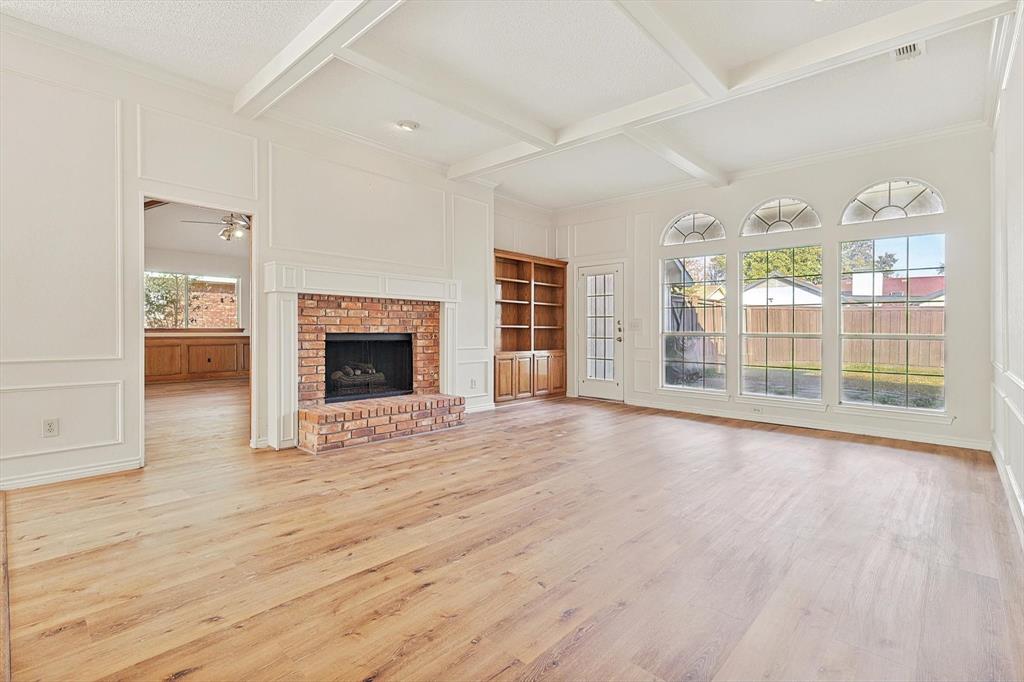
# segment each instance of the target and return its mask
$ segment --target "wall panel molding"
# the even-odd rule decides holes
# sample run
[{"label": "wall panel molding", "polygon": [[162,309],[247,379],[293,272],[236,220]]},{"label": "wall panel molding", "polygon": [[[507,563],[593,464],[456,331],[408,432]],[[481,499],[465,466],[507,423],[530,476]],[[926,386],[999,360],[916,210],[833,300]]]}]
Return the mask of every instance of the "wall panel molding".
[{"label": "wall panel molding", "polygon": [[[398,267],[448,272],[451,264],[450,256],[451,220],[446,194],[443,190],[373,172],[326,158],[289,146],[271,142],[268,149],[269,205],[268,238],[270,248],[382,264]],[[410,258],[387,258],[355,250],[338,250],[309,234],[303,238],[308,244],[284,243],[277,223],[289,224],[289,232],[298,234],[297,227],[304,223],[329,222],[333,219],[329,211],[343,205],[346,211],[357,205],[356,201],[387,191],[395,193],[401,190],[420,193],[415,199],[424,204],[403,218],[394,217],[395,224],[411,225],[427,239],[426,243],[438,245],[437,261],[432,263],[416,260],[430,256],[421,249],[410,252]],[[335,178],[332,184],[335,193],[325,191],[315,197],[322,211],[315,216],[290,215],[286,217],[278,213],[285,201],[281,195],[287,181],[281,175],[287,153],[297,155],[309,163],[319,164],[345,178]],[[375,219],[381,216],[382,209],[405,210],[413,206],[414,197],[407,196],[396,202],[380,196],[373,210],[366,210]],[[387,231],[370,224],[362,224],[368,217],[346,216],[337,219],[354,219],[360,223],[361,232],[372,236],[374,250],[387,243]],[[336,195],[336,190],[344,186],[352,191],[352,203]],[[313,176],[309,173],[297,173],[303,184]],[[295,206],[310,202],[294,200],[290,211],[300,210]],[[315,175],[328,177],[330,172]]]},{"label": "wall panel molding", "polygon": [[[68,412],[83,408],[84,404],[74,408],[69,405],[52,408],[57,413],[50,416],[62,419],[61,433],[54,442],[55,446],[30,449],[12,449],[9,441],[0,452],[0,461],[112,446],[124,444],[124,383],[120,380],[95,381],[6,386],[0,388],[0,404],[6,403],[11,395],[49,391],[80,391],[102,387],[112,387],[109,406],[112,423],[107,425],[111,430],[110,436],[94,440],[88,439],[78,442],[64,440],[68,428],[82,428],[84,424],[73,424],[68,418]],[[33,434],[31,440],[35,441],[38,435],[36,428],[42,425],[32,418],[28,423],[4,424],[4,439],[10,439],[17,430],[27,430],[27,434]],[[99,404],[100,395],[94,395],[84,399],[92,408]],[[3,412],[7,414],[16,409],[16,405],[4,405]],[[97,426],[97,422],[91,420],[88,425]]]},{"label": "wall panel molding", "polygon": [[[3,67],[0,71],[0,76],[4,79],[12,77],[20,78],[73,94],[83,95],[100,100],[110,105],[110,129],[113,166],[110,170],[112,183],[112,222],[113,249],[111,270],[114,280],[110,300],[113,306],[111,314],[114,330],[111,349],[105,353],[76,354],[72,353],[12,356],[6,355],[0,356],[0,363],[10,364],[102,361],[115,361],[124,359],[124,209],[123,178],[123,137],[122,100],[109,94],[79,87]],[[21,217],[8,214],[12,200],[10,194],[4,197],[4,202],[8,205],[3,212],[3,222],[8,223]],[[52,194],[56,190],[50,177],[41,186]],[[9,140],[5,142],[5,155],[13,155],[20,152],[11,149],[12,144]],[[38,156],[41,150],[32,150],[32,157]],[[6,100],[14,99],[9,92],[5,92]],[[60,125],[61,132],[66,132],[67,125]],[[3,342],[0,346],[5,350],[8,344]],[[68,102],[67,111],[74,111]],[[4,324],[11,324],[5,318]],[[11,194],[21,194],[12,190]]]},{"label": "wall panel molding", "polygon": [[[137,161],[138,177],[142,179],[252,200],[258,200],[258,138],[157,108],[139,105],[137,109]],[[163,124],[162,135],[147,140],[147,131]],[[173,143],[161,159],[157,139]],[[225,166],[212,169],[207,161],[216,159]],[[159,168],[161,164],[168,166],[182,165],[180,168],[167,167]],[[235,169],[230,168],[230,164],[237,165]]]}]

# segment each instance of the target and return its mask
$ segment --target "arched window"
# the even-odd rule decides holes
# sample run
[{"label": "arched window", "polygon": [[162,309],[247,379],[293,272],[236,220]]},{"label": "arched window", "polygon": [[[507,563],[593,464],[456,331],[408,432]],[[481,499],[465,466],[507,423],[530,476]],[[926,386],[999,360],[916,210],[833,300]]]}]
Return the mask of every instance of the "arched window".
[{"label": "arched window", "polygon": [[742,227],[741,234],[745,236],[812,228],[817,228],[822,225],[816,211],[806,203],[798,199],[787,197],[782,197],[769,200],[751,212],[745,220]]},{"label": "arched window", "polygon": [[918,180],[899,178],[876,184],[860,192],[847,206],[843,213],[841,223],[843,225],[944,213],[944,206],[941,196],[932,188]]},{"label": "arched window", "polygon": [[698,212],[690,212],[682,215],[674,219],[666,230],[662,245],[668,246],[721,239],[725,239],[725,231],[720,221],[710,215]]}]

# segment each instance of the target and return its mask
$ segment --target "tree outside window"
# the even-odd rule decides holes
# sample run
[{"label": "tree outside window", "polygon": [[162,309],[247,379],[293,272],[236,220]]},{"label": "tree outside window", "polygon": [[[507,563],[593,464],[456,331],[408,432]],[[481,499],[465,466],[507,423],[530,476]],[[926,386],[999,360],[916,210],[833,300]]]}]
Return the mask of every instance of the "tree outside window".
[{"label": "tree outside window", "polygon": [[145,323],[147,329],[236,329],[240,327],[238,299],[238,279],[230,277],[191,275],[176,273],[145,272]]}]

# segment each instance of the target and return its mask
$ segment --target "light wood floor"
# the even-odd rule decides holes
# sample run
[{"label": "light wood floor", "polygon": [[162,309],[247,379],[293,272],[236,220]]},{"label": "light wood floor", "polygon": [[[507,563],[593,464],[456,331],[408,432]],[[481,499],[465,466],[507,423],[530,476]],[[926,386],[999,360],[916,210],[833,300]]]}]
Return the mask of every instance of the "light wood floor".
[{"label": "light wood floor", "polygon": [[523,405],[472,416],[462,429],[314,458],[298,452],[252,452],[246,447],[246,387],[219,381],[194,387],[172,385],[147,389],[147,469],[8,494],[14,679],[345,680],[804,680],[1012,680],[1024,676],[1024,560],[991,459],[983,453],[685,416],[653,410],[570,400]]}]

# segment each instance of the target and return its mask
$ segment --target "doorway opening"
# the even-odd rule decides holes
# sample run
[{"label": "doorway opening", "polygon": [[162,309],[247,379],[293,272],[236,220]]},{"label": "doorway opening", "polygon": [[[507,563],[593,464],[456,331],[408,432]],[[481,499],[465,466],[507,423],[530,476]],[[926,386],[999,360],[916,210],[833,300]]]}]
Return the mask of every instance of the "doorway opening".
[{"label": "doorway opening", "polygon": [[143,286],[145,413],[147,463],[173,454],[180,445],[165,425],[179,423],[183,411],[195,419],[195,431],[217,439],[244,439],[244,447],[248,447],[251,420],[250,389],[252,307],[251,292],[252,217],[247,214],[151,198],[144,199],[144,263]]}]

